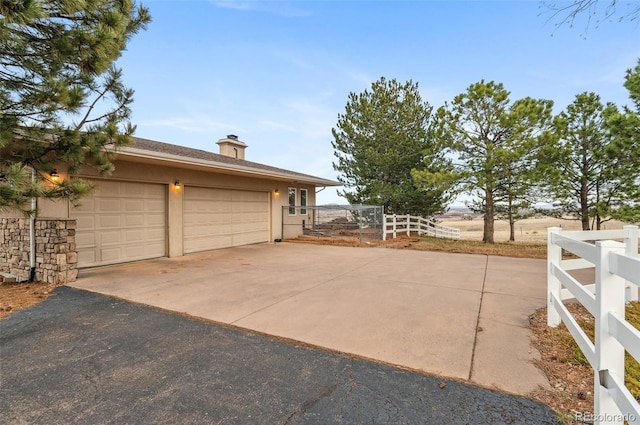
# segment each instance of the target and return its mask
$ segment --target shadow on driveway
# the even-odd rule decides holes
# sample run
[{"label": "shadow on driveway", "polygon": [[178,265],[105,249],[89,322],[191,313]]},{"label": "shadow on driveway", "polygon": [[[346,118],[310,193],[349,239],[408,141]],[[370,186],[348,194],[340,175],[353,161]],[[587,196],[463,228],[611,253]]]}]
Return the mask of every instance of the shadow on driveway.
[{"label": "shadow on driveway", "polygon": [[556,415],[547,406],[531,400],[407,371],[322,350],[301,346],[72,288],[62,287],[44,302],[32,308],[17,312],[0,322],[0,424],[276,424],[303,423],[450,424],[557,424]]}]

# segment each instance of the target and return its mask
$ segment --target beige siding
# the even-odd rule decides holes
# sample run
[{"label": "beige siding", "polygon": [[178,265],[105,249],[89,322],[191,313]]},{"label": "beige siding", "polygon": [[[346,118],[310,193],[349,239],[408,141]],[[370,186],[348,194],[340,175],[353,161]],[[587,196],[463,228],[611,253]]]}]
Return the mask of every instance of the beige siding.
[{"label": "beige siding", "polygon": [[77,246],[79,267],[104,265],[166,256],[166,186],[159,184],[107,181],[95,181],[96,188],[89,196],[81,200],[81,205],[71,210],[71,217],[77,220],[76,242]]},{"label": "beige siding", "polygon": [[269,193],[263,192],[192,187],[185,187],[184,196],[184,252],[189,253],[201,251],[256,243],[267,242],[269,237]]}]

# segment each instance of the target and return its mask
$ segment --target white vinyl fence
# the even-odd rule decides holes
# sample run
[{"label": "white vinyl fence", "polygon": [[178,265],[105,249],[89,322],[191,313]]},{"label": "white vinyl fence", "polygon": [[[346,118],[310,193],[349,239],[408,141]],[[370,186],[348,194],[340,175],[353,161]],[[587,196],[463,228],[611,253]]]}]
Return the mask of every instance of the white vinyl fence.
[{"label": "white vinyl fence", "polygon": [[[563,321],[594,370],[594,409],[592,419],[595,424],[622,424],[626,420],[629,424],[640,423],[640,406],[624,384],[625,369],[624,364],[625,350],[640,361],[640,332],[625,320],[625,302],[638,301],[638,287],[640,283],[640,257],[638,253],[639,226],[626,226],[620,230],[584,231],[563,231],[559,228],[548,228],[548,326],[556,327]],[[574,298],[583,305],[595,318],[595,344],[590,340],[562,302]],[[568,271],[595,267],[595,284],[583,285],[571,276]],[[572,253],[580,258],[562,260],[562,250]],[[612,239],[623,240],[618,243]]]},{"label": "white vinyl fence", "polygon": [[391,235],[392,238],[396,238],[398,233],[406,233],[408,236],[412,232],[422,235],[431,236],[439,238],[460,239],[460,229],[448,227],[439,224],[435,221],[418,216],[404,215],[388,215],[384,214],[382,234],[383,240],[387,240],[387,235]]}]

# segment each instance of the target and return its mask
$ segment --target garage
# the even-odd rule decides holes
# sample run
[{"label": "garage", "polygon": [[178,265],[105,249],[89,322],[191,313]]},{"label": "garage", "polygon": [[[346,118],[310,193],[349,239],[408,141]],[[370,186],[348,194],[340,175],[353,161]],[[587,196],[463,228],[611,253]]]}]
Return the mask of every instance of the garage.
[{"label": "garage", "polygon": [[79,267],[89,267],[162,257],[166,255],[166,185],[132,182],[106,181],[93,181],[95,189],[90,196],[82,199],[80,206],[72,208],[71,217],[77,219],[76,240]]},{"label": "garage", "polygon": [[188,253],[265,242],[269,241],[269,193],[265,192],[195,187],[185,187],[184,194],[184,252]]}]

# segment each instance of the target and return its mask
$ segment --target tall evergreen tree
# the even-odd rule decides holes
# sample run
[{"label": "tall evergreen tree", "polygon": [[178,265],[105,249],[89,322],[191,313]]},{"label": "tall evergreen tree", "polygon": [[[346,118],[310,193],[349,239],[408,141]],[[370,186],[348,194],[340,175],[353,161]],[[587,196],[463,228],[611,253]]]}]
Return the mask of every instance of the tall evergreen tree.
[{"label": "tall evergreen tree", "polygon": [[524,98],[514,102],[509,109],[508,122],[511,129],[503,147],[497,151],[499,165],[500,164],[495,196],[496,206],[496,217],[508,221],[510,232],[509,241],[515,241],[515,222],[528,217],[534,212],[532,207],[540,198],[539,184],[543,178],[541,156],[548,145],[554,142],[552,106],[553,102],[549,100],[538,100],[530,98]]},{"label": "tall evergreen tree", "polygon": [[631,223],[640,223],[640,58],[635,68],[627,70],[624,86],[629,92],[633,107],[626,106],[620,111],[612,108],[608,109],[605,119],[605,126],[613,136],[613,146],[609,151],[613,154],[620,152],[624,156],[616,161],[620,167],[625,167],[630,175],[626,180],[627,184],[624,190],[626,197],[619,205],[611,206],[603,206],[607,209],[601,215],[610,214],[613,219]]},{"label": "tall evergreen tree", "polygon": [[510,104],[509,93],[500,83],[482,81],[469,86],[466,93],[456,96],[450,104],[446,104],[438,110],[438,136],[457,159],[457,172],[460,186],[475,197],[476,207],[484,213],[483,242],[494,243],[494,222],[497,215],[504,212],[512,227],[517,217],[517,210],[527,200],[528,188],[535,176],[533,170],[536,154],[545,138],[550,117],[551,102],[526,98]]},{"label": "tall evergreen tree", "polygon": [[[576,96],[574,102],[559,116],[556,124],[560,142],[548,156],[553,162],[548,174],[551,181],[551,192],[562,207],[561,212],[574,216],[581,221],[583,230],[600,229],[603,223],[613,218],[614,212],[640,201],[640,191],[638,187],[640,176],[640,157],[637,142],[637,135],[632,135],[634,122],[637,130],[637,116],[622,114],[614,104],[603,105],[598,94],[585,92]],[[594,221],[595,226],[591,225],[590,220]]]},{"label": "tall evergreen tree", "polygon": [[449,166],[440,147],[429,135],[430,116],[432,108],[427,102],[422,100],[417,83],[409,81],[402,84],[394,79],[388,80],[383,77],[372,84],[371,89],[360,93],[350,93],[344,114],[339,115],[336,128],[332,129],[334,154],[338,160],[332,166],[341,173],[338,178],[347,188],[340,194],[353,204],[364,204],[383,205],[386,213],[413,214],[428,216],[443,210],[450,199],[444,187],[418,187],[414,182],[411,174],[412,170],[439,170]]},{"label": "tall evergreen tree", "polygon": [[122,84],[122,72],[113,66],[132,36],[145,27],[150,21],[148,10],[130,0],[18,0],[0,2],[0,151],[0,207],[30,210],[27,202],[31,197],[68,198],[75,199],[90,190],[87,183],[79,179],[67,179],[57,182],[48,177],[58,164],[65,164],[71,174],[88,163],[105,173],[112,171],[112,154],[117,148],[126,144],[135,127],[129,122],[133,92]]}]

